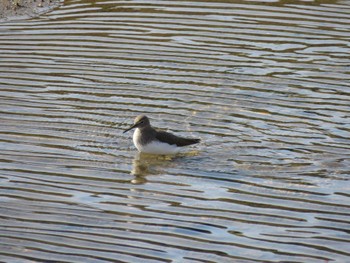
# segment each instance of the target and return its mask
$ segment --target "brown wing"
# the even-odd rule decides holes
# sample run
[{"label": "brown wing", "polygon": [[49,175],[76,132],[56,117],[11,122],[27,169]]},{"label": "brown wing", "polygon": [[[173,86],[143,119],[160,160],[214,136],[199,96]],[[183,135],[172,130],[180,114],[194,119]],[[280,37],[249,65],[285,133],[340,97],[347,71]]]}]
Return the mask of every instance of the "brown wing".
[{"label": "brown wing", "polygon": [[167,132],[162,131],[158,131],[155,138],[162,142],[169,143],[167,144],[173,145],[175,144],[180,147],[190,145],[195,144],[200,142],[200,139],[196,139],[179,137]]}]

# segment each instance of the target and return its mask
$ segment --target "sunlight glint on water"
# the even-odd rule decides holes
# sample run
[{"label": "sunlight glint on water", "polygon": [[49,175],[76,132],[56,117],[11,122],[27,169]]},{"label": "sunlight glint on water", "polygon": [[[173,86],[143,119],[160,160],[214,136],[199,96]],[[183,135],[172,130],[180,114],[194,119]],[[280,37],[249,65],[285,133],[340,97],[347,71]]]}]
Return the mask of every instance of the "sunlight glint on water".
[{"label": "sunlight glint on water", "polygon": [[[305,262],[348,262],[350,255],[349,251],[350,97],[349,79],[350,49],[350,4],[346,1],[179,1],[78,1],[67,1],[50,13],[28,20],[0,24],[0,187],[0,260],[6,262]],[[202,143],[174,158],[139,156],[132,144],[131,134],[121,133],[141,113],[148,114],[154,126],[185,136],[202,138]]]}]

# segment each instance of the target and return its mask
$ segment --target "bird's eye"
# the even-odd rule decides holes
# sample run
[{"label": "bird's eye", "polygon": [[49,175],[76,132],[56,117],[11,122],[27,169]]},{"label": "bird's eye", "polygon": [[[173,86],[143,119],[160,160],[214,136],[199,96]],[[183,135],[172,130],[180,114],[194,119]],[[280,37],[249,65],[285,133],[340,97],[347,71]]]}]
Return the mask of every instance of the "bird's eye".
[{"label": "bird's eye", "polygon": [[142,121],[138,123],[140,123],[141,124],[145,122],[143,121]]}]

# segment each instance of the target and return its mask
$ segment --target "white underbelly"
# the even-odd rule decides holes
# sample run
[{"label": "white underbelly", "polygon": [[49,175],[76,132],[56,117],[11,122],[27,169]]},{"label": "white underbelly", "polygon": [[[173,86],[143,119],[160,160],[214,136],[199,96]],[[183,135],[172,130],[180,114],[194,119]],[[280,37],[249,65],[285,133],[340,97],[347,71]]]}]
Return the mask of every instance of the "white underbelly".
[{"label": "white underbelly", "polygon": [[153,141],[144,145],[140,144],[138,139],[137,141],[137,139],[140,135],[140,133],[139,129],[136,129],[133,135],[133,141],[135,146],[138,150],[139,152],[153,154],[165,154],[163,155],[171,154],[175,154],[179,152],[180,148],[175,145],[176,144],[172,145],[165,143],[157,141]]}]

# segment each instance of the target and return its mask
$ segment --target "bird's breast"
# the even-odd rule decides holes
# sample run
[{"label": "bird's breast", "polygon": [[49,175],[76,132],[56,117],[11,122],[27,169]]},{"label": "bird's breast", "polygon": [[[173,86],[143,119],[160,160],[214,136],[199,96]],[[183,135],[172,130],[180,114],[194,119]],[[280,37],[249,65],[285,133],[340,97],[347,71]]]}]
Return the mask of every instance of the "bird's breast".
[{"label": "bird's breast", "polygon": [[133,142],[136,148],[141,152],[142,145],[141,144],[141,133],[139,128],[136,128],[133,135]]}]

